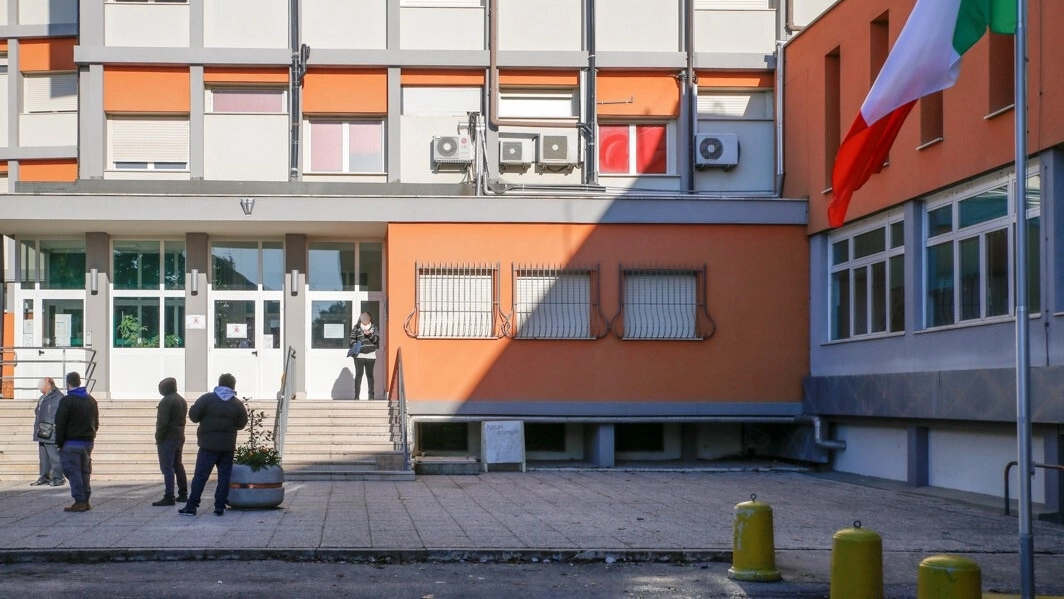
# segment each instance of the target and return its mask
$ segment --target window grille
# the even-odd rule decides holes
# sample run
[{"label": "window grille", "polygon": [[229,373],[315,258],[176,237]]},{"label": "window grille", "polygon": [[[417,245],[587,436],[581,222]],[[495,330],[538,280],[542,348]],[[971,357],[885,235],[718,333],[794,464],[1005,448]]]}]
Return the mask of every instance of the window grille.
[{"label": "window grille", "polygon": [[601,313],[598,268],[564,268],[540,265],[513,265],[513,312],[514,328],[505,332],[510,336],[520,339],[589,339],[603,337],[609,328]]},{"label": "window grille", "polygon": [[706,266],[691,268],[627,268],[622,266],[620,270],[620,309],[611,322],[611,330],[621,339],[692,340],[706,340],[714,334],[716,326],[708,311],[706,296]]},{"label": "window grille", "polygon": [[499,266],[484,264],[419,264],[416,267],[415,307],[403,326],[409,336],[419,338],[476,338],[487,339],[499,337],[496,317],[499,313],[498,278]]}]

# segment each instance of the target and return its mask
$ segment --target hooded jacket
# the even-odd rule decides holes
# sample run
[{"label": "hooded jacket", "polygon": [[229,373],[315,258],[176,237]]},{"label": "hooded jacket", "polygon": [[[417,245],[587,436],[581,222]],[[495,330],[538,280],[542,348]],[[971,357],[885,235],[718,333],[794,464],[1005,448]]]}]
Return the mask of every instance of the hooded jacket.
[{"label": "hooded jacket", "polygon": [[99,425],[99,419],[97,402],[87,391],[85,387],[77,387],[69,390],[67,394],[60,400],[55,419],[56,429],[56,443],[60,448],[68,441],[75,441],[89,443],[94,442]]},{"label": "hooded jacket", "polygon": [[188,413],[191,421],[199,424],[197,431],[198,446],[204,450],[223,452],[234,452],[236,447],[237,432],[248,424],[248,414],[242,401],[234,400],[235,392],[232,388],[218,386],[214,390],[198,398]]},{"label": "hooded jacket", "polygon": [[165,379],[160,385],[159,391],[163,396],[157,408],[157,416],[155,438],[157,444],[170,440],[177,440],[184,441],[184,434],[188,409],[186,400],[177,392],[176,381],[172,379]]},{"label": "hooded jacket", "polygon": [[51,438],[42,438],[37,435],[38,427],[40,423],[55,423],[57,410],[63,394],[58,388],[53,387],[49,392],[41,396],[35,409],[34,434],[34,441],[52,444],[56,444],[56,438],[54,432]]}]

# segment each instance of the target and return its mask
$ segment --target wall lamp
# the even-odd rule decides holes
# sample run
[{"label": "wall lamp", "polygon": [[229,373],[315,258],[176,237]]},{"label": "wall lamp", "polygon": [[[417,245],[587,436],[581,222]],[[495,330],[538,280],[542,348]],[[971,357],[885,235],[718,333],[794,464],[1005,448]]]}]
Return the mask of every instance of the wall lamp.
[{"label": "wall lamp", "polygon": [[91,268],[89,275],[89,283],[90,293],[93,295],[97,295],[99,291],[98,281],[98,277],[99,273],[97,268]]},{"label": "wall lamp", "polygon": [[294,296],[298,295],[298,291],[299,271],[296,269],[292,269],[289,274],[290,279],[289,284],[290,294]]},{"label": "wall lamp", "polygon": [[240,206],[245,216],[249,217],[252,216],[256,201],[255,198],[250,198],[246,197],[240,199]]},{"label": "wall lamp", "polygon": [[196,268],[191,269],[190,284],[190,291],[192,295],[197,295],[199,291],[199,286],[198,282],[199,274],[199,270],[200,269]]}]

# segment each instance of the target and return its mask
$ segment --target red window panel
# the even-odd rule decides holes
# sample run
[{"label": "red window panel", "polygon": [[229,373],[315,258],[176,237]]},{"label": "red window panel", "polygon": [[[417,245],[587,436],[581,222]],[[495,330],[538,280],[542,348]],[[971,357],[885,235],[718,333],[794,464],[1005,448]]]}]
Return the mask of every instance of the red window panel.
[{"label": "red window panel", "polygon": [[599,125],[599,164],[600,172],[612,174],[624,174],[630,172],[629,125]]},{"label": "red window panel", "polygon": [[311,163],[309,168],[313,172],[342,172],[343,146],[342,140],[343,132],[343,123],[337,122],[312,122],[310,126]]},{"label": "red window panel", "polygon": [[636,172],[640,174],[666,174],[668,170],[667,159],[667,134],[665,125],[636,125]]}]

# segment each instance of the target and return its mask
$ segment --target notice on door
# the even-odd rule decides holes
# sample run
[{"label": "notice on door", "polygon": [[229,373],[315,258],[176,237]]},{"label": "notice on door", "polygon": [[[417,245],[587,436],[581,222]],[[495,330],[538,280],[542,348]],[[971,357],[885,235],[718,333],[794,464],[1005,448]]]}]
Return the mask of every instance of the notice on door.
[{"label": "notice on door", "polygon": [[344,339],[346,332],[344,324],[329,323],[323,324],[323,337],[326,339]]},{"label": "notice on door", "polygon": [[230,339],[248,339],[247,330],[247,323],[227,323],[226,328],[226,336]]},{"label": "notice on door", "polygon": [[195,314],[187,314],[185,317],[185,328],[188,330],[201,330],[206,329],[206,316]]},{"label": "notice on door", "polygon": [[72,314],[56,314],[54,317],[54,333],[55,337],[54,346],[59,347],[69,347],[71,343]]},{"label": "notice on door", "polygon": [[522,472],[525,471],[525,454],[523,428],[523,421],[483,421],[481,435],[481,459],[483,471],[487,472],[490,464],[518,464]]}]

